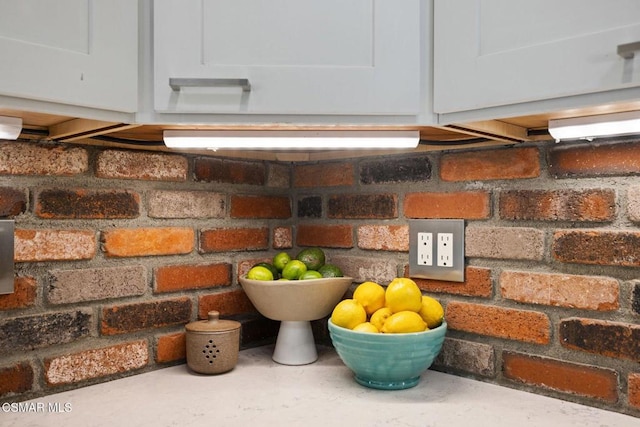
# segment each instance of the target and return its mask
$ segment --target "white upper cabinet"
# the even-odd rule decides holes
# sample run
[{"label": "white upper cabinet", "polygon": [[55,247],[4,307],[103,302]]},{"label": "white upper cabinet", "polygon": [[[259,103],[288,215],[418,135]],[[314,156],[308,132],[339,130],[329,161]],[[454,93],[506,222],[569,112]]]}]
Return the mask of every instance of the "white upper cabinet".
[{"label": "white upper cabinet", "polygon": [[[531,111],[513,109],[517,104],[606,92],[610,94],[626,89],[640,86],[640,52],[624,54],[625,50],[640,50],[640,1],[634,0],[435,0],[434,93],[434,112],[457,118],[454,113],[508,106],[513,113],[526,113]],[[463,114],[457,115],[466,119],[483,118],[482,114]],[[543,110],[544,106],[539,104],[538,109]]]},{"label": "white upper cabinet", "polygon": [[138,52],[138,6],[136,1],[126,0],[60,0],[52,1],[30,0],[0,0],[0,95],[17,98],[131,113],[137,110]]},{"label": "white upper cabinet", "polygon": [[424,102],[421,98],[421,57],[424,44],[421,40],[422,10],[421,0],[190,0],[156,0],[153,6],[154,30],[154,110],[163,113],[338,114],[417,114]]}]

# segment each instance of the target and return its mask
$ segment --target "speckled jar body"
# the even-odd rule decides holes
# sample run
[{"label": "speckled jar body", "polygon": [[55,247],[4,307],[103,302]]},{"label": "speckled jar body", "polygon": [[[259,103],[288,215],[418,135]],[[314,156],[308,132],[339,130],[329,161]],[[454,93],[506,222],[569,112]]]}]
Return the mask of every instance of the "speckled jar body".
[{"label": "speckled jar body", "polygon": [[192,322],[186,325],[186,355],[188,367],[195,372],[203,374],[218,374],[228,372],[236,366],[238,360],[240,336],[240,322],[219,319],[219,313],[211,310],[208,314],[208,320]]}]

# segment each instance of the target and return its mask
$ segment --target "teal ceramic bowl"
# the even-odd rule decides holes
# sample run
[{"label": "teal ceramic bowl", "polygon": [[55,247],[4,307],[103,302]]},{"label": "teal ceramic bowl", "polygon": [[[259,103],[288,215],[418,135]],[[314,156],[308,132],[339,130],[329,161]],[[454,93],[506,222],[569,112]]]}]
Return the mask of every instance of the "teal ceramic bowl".
[{"label": "teal ceramic bowl", "polygon": [[390,390],[406,389],[416,386],[420,379],[421,374],[429,368],[441,350],[447,328],[446,322],[436,328],[424,332],[395,334],[380,334],[360,332],[337,326],[329,319],[328,328],[333,345],[337,353],[346,366],[354,372],[356,381],[361,385],[372,388]]}]

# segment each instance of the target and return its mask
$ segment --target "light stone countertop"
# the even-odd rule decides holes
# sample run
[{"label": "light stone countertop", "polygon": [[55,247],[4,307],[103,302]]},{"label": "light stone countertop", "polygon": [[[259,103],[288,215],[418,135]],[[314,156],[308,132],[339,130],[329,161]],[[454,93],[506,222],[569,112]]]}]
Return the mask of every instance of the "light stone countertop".
[{"label": "light stone countertop", "polygon": [[465,426],[515,426],[519,427],[534,426],[625,427],[640,426],[640,419],[633,417],[429,370],[422,377],[418,386],[407,390],[387,391],[370,389],[356,384],[351,374],[331,348],[319,347],[319,361],[309,365],[293,366],[279,365],[271,360],[273,345],[241,351],[237,367],[228,373],[211,376],[193,374],[185,364],[56,394],[21,403],[32,408],[35,412],[13,411],[9,408],[0,409],[0,425],[4,427],[57,426],[72,427],[127,426],[163,427],[218,426],[368,426]]}]

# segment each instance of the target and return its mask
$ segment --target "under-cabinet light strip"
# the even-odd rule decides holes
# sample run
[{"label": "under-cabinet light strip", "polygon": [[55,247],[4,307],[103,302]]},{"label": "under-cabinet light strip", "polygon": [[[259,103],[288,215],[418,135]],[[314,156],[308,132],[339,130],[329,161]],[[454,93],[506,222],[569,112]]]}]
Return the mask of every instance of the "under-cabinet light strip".
[{"label": "under-cabinet light strip", "polygon": [[631,111],[620,113],[599,115],[565,119],[553,119],[549,121],[548,128],[550,134],[555,140],[578,139],[585,139],[589,140],[598,137],[640,134],[640,111]]},{"label": "under-cabinet light strip", "polygon": [[0,116],[0,139],[15,140],[18,138],[22,130],[23,123],[21,118],[2,116]]},{"label": "under-cabinet light strip", "polygon": [[189,130],[185,131],[173,130],[166,130],[163,134],[165,145],[170,148],[224,149],[237,150],[249,149],[254,150],[282,149],[293,150],[297,149],[308,150],[351,149],[409,149],[417,147],[420,137],[418,131],[219,131]]}]

